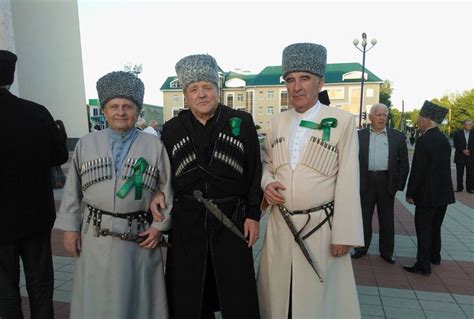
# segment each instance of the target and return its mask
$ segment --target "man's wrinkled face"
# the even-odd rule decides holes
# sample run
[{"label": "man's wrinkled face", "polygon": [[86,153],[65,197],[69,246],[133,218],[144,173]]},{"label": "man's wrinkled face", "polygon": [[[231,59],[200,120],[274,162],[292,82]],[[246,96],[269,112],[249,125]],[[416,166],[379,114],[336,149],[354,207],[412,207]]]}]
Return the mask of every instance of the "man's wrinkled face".
[{"label": "man's wrinkled face", "polygon": [[185,103],[193,113],[198,117],[207,116],[212,115],[215,111],[217,107],[218,103],[218,91],[216,86],[214,83],[205,81],[197,81],[199,82],[194,82],[188,85],[184,91]]},{"label": "man's wrinkled face", "polygon": [[298,113],[304,113],[318,102],[318,95],[324,83],[324,80],[317,76],[313,74],[305,72],[292,72],[287,75],[285,79],[285,84],[287,88],[290,101],[290,103]]},{"label": "man's wrinkled face", "polygon": [[107,102],[103,108],[103,112],[109,126],[113,130],[119,132],[125,132],[129,130],[134,127],[139,115],[139,109],[137,105],[133,102],[127,99],[121,98],[114,98]]},{"label": "man's wrinkled face", "polygon": [[425,131],[431,127],[431,120],[428,118],[421,116],[419,116],[417,121],[418,127],[420,130],[424,132]]},{"label": "man's wrinkled face", "polygon": [[371,122],[372,129],[376,131],[382,131],[385,127],[387,122],[388,116],[388,111],[383,108],[378,107],[369,114],[369,118]]}]

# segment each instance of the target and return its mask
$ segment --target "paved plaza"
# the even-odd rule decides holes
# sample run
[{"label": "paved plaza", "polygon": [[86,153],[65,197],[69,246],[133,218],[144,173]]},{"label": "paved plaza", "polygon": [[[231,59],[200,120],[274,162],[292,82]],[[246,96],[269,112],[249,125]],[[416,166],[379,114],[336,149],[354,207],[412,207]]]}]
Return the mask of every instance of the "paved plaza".
[{"label": "paved plaza", "polygon": [[[442,229],[442,265],[432,267],[432,276],[424,276],[408,273],[402,269],[403,265],[414,263],[416,254],[416,238],[414,222],[414,206],[407,205],[404,192],[399,192],[396,197],[395,206],[395,252],[396,264],[390,265],[383,261],[378,254],[378,229],[377,218],[374,218],[374,234],[368,256],[352,261],[354,269],[362,315],[363,318],[399,318],[403,319],[416,318],[474,318],[474,195],[464,192],[456,194],[456,204],[449,205]],[[56,319],[68,318],[74,266],[74,258],[69,257],[62,245],[61,231],[53,230],[52,240],[55,277],[55,286],[54,297]],[[23,276],[21,282],[21,292],[24,297],[23,306],[27,318],[29,318],[27,296]],[[254,246],[255,266],[257,268],[264,235]],[[56,208],[60,203],[62,190],[55,190]],[[261,233],[263,234],[268,217],[264,216],[261,222]],[[452,169],[454,183],[455,179],[455,168],[453,164]],[[66,172],[69,167],[68,163],[62,166]]]}]

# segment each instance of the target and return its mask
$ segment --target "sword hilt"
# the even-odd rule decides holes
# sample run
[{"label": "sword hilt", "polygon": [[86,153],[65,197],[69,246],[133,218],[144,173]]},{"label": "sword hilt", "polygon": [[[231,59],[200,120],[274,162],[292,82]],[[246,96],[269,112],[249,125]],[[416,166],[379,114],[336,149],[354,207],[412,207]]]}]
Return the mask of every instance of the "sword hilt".
[{"label": "sword hilt", "polygon": [[193,192],[193,196],[200,202],[202,202],[204,198],[203,199],[203,195],[201,191],[200,190],[196,190]]}]

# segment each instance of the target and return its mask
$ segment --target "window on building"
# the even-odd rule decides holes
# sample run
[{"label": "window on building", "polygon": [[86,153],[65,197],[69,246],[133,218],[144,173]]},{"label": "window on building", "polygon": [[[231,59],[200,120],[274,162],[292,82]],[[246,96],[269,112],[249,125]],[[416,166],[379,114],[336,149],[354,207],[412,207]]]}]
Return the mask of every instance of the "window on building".
[{"label": "window on building", "polygon": [[246,92],[246,107],[249,113],[252,114],[253,114],[253,91],[249,91],[251,92]]},{"label": "window on building", "polygon": [[180,101],[180,99],[178,95],[173,95],[172,99],[173,105],[179,105]]},{"label": "window on building", "polygon": [[345,91],[344,92],[344,87],[336,87],[334,88],[328,88],[328,93],[330,100],[344,99],[344,95]]},{"label": "window on building", "polygon": [[179,115],[179,113],[184,109],[182,108],[174,108],[172,109],[173,117],[175,117]]},{"label": "window on building", "polygon": [[244,99],[243,94],[237,94],[237,101],[242,102]]},{"label": "window on building", "polygon": [[99,110],[100,109],[96,108],[91,109],[93,110],[93,116],[99,116]]},{"label": "window on building", "polygon": [[288,92],[286,91],[281,91],[280,94],[280,106],[288,106]]},{"label": "window on building", "polygon": [[267,111],[267,115],[273,115],[274,113],[274,107],[272,106],[268,106]]},{"label": "window on building", "polygon": [[267,93],[267,97],[270,101],[271,100],[274,98],[274,91],[268,91]]},{"label": "window on building", "polygon": [[260,106],[259,109],[258,113],[259,115],[263,115],[264,111],[262,106]]},{"label": "window on building", "polygon": [[181,86],[178,79],[173,80],[170,84],[170,88],[181,88]]},{"label": "window on building", "polygon": [[231,108],[233,108],[233,101],[234,97],[233,94],[229,94],[228,96],[227,94],[227,101],[226,105]]},{"label": "window on building", "polygon": [[370,88],[368,89],[367,89],[366,93],[366,97],[373,97],[374,95],[374,89]]},{"label": "window on building", "polygon": [[259,100],[263,100],[264,98],[264,92],[263,91],[259,91],[259,92],[258,96]]},{"label": "window on building", "polygon": [[286,106],[281,106],[280,108],[280,112],[283,112],[288,110],[288,107]]}]

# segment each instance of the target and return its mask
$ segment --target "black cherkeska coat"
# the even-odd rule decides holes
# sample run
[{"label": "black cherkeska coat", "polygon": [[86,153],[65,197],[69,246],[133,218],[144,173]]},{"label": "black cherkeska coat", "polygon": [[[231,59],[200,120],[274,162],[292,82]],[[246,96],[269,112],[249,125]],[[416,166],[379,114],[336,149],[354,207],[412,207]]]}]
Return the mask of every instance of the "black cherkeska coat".
[{"label": "black cherkeska coat", "polygon": [[67,161],[68,157],[68,152],[51,115],[45,107],[30,101],[18,98],[5,89],[0,89],[0,107],[4,121],[0,127],[2,140],[0,168],[0,202],[2,206],[0,217],[0,244],[11,243],[52,229],[56,215],[52,187],[51,167],[59,165]]},{"label": "black cherkeska coat", "polygon": [[[202,311],[206,273],[207,269],[212,269],[216,283],[218,303],[225,319],[259,318],[259,314],[252,251],[241,239],[227,229],[197,201],[192,198],[193,190],[200,190],[207,199],[234,198],[223,202],[216,199],[215,203],[242,231],[245,218],[259,220],[260,216],[259,206],[262,198],[260,183],[262,173],[259,142],[254,124],[250,114],[219,105],[215,115],[204,125],[200,124],[190,111],[182,111],[179,116],[166,123],[163,129],[162,138],[167,150],[172,168],[172,181],[175,197],[172,213],[173,225],[170,236],[172,246],[169,250],[166,272],[167,286],[171,317],[187,319],[200,318]],[[230,123],[233,118],[241,119],[240,132],[232,132]]]},{"label": "black cherkeska coat", "polygon": [[429,130],[417,139],[412,164],[406,195],[409,198],[414,199],[416,206],[423,207],[437,207],[450,204],[455,202],[451,174],[451,146],[445,135],[436,127]]}]

